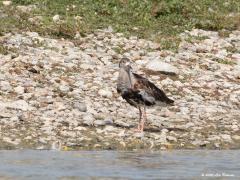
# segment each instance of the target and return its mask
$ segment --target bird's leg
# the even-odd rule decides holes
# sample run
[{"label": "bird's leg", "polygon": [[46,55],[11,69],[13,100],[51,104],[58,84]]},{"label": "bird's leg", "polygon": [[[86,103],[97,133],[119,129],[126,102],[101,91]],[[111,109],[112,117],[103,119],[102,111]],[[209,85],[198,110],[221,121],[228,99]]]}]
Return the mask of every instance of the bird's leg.
[{"label": "bird's leg", "polygon": [[141,129],[141,125],[140,124],[142,120],[142,111],[140,105],[139,107],[139,117],[138,128],[139,132]]},{"label": "bird's leg", "polygon": [[146,111],[146,107],[144,104],[143,117],[141,121],[141,127],[140,131],[143,132],[144,128],[144,123],[145,123],[147,119]]},{"label": "bird's leg", "polygon": [[146,106],[144,106],[144,111],[145,121],[147,121]]},{"label": "bird's leg", "polygon": [[139,120],[137,129],[134,130],[138,132],[142,130],[141,129],[142,115],[142,111],[140,106],[138,107],[139,111]]}]

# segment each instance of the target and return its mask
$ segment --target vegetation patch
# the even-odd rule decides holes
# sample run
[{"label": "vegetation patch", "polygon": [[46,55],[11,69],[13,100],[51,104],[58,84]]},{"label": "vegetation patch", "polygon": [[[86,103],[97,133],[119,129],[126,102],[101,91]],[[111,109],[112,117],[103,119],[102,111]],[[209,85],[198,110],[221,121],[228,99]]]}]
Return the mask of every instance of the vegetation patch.
[{"label": "vegetation patch", "polygon": [[236,64],[236,62],[227,60],[226,59],[217,58],[213,59],[213,60],[221,64],[234,65]]},{"label": "vegetation patch", "polygon": [[[0,14],[7,14],[0,18],[0,35],[7,32],[24,31],[35,31],[41,34],[62,38],[67,38],[72,39],[78,33],[83,36],[96,30],[112,26],[116,32],[122,32],[127,36],[132,35],[160,42],[163,49],[176,49],[180,41],[177,35],[185,30],[189,30],[193,28],[198,28],[206,30],[212,30],[217,31],[238,29],[240,25],[240,4],[238,0],[204,0],[200,1],[186,0],[123,0],[81,0],[83,1],[71,0],[66,1],[64,0],[13,0],[13,5],[4,7],[0,2]],[[53,21],[55,14],[60,16],[58,23]],[[28,7],[24,12],[23,6]]]}]

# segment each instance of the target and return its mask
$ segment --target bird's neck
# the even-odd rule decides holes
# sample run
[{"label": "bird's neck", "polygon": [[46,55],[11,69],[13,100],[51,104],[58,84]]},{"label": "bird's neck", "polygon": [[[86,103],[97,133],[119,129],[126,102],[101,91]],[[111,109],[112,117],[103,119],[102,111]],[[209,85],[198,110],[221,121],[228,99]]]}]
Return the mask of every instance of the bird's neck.
[{"label": "bird's neck", "polygon": [[132,73],[129,68],[120,68],[118,82],[119,87],[130,88],[130,89],[133,88],[134,81],[133,83]]},{"label": "bird's neck", "polygon": [[131,88],[133,88],[132,77],[132,73],[130,69],[127,70],[127,71],[130,84]]}]

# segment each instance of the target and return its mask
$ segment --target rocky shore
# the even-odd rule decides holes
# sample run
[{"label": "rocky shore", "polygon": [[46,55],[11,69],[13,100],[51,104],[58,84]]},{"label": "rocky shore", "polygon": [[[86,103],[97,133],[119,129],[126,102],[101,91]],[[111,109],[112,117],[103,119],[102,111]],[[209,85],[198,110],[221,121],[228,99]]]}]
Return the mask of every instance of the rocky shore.
[{"label": "rocky shore", "polygon": [[[42,37],[34,32],[27,32],[20,34],[7,34],[0,37],[0,44],[6,53],[0,54],[0,149],[26,148],[41,149],[60,149],[64,150],[77,149],[107,149],[130,150],[140,149],[149,150],[180,149],[197,149],[201,148],[214,149],[229,149],[240,148],[240,31],[233,31],[228,35],[222,36],[216,32],[205,31],[196,29],[181,34],[181,42],[177,52],[162,50],[159,44],[135,37],[126,38],[121,33],[115,33],[110,29],[100,30],[85,37],[78,36],[75,40],[53,39]],[[121,57],[129,57],[134,63],[134,70],[148,78],[167,93],[169,97],[175,100],[175,105],[171,107],[156,107],[147,109],[148,122],[145,133],[134,133],[132,129],[138,122],[138,111],[125,102],[116,92],[116,82],[118,75],[118,63]]]}]

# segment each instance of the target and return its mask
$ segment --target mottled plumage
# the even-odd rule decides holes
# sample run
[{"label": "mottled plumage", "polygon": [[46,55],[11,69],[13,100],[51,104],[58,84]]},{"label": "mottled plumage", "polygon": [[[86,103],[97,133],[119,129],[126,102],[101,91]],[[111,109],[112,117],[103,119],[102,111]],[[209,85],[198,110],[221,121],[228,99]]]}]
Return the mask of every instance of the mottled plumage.
[{"label": "mottled plumage", "polygon": [[[157,104],[162,104],[166,105],[175,103],[174,102],[174,101],[168,98],[164,92],[147,79],[137,74],[132,72],[132,70],[131,66],[126,63],[129,63],[129,59],[125,58],[124,58],[120,61],[119,65],[120,69],[119,72],[119,76],[117,86],[117,92],[121,94],[122,98],[126,100],[129,104],[139,109],[140,114],[140,118],[141,124],[139,122],[138,130],[143,131],[144,123],[146,119],[146,118],[145,106],[151,106]],[[142,112],[141,107],[143,106],[144,108],[143,120],[142,119]]]}]

